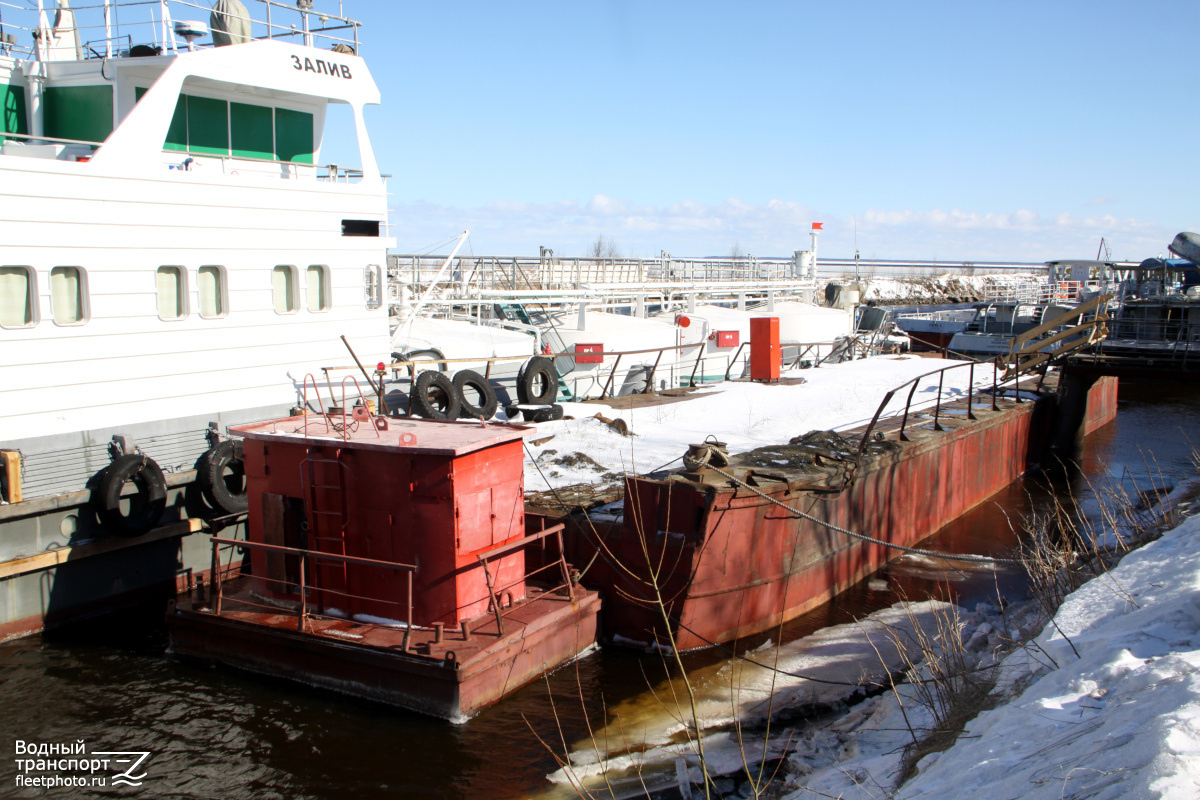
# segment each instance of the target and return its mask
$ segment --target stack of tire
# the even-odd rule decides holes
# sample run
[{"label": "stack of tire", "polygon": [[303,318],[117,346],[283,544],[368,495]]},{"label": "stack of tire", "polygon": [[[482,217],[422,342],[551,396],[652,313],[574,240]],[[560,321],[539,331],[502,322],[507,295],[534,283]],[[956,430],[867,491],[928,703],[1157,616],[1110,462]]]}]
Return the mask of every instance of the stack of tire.
[{"label": "stack of tire", "polygon": [[[473,370],[461,370],[450,377],[443,371],[427,370],[416,374],[409,396],[409,410],[411,414],[434,420],[477,419],[489,420],[496,414],[499,404],[495,391],[486,377]],[[527,421],[543,421],[562,418],[562,408],[554,403],[559,377],[551,359],[539,356],[532,358],[523,365],[517,377],[517,393],[520,406],[543,406],[536,409],[521,409],[516,406],[506,408],[510,419],[520,411]]]}]

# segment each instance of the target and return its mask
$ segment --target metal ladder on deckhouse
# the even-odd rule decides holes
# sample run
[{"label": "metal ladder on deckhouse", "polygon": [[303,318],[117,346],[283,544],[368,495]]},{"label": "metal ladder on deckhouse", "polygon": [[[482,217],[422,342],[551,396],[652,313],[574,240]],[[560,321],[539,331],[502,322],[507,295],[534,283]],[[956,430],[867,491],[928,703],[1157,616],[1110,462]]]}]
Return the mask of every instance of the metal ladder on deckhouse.
[{"label": "metal ladder on deckhouse", "polygon": [[[346,530],[349,520],[347,493],[349,467],[341,458],[342,448],[335,449],[335,458],[321,458],[314,455],[314,448],[309,448],[301,464],[305,516],[309,526],[308,549],[337,555],[346,556]],[[342,597],[348,592],[346,561],[333,564],[324,564],[311,572],[318,607],[321,611],[328,607],[325,595],[326,591]],[[318,465],[332,465],[337,476],[337,483],[318,483],[318,477],[329,481],[329,475],[322,476]]]}]

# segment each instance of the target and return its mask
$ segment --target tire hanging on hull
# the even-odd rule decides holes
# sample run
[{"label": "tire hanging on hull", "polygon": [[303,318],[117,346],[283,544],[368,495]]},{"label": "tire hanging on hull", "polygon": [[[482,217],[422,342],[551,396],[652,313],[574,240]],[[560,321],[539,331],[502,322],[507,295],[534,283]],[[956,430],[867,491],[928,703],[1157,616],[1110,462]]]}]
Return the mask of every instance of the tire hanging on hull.
[{"label": "tire hanging on hull", "polygon": [[214,508],[229,514],[245,513],[248,509],[248,501],[246,490],[242,443],[233,439],[226,439],[216,444],[203,455],[197,465],[197,480],[205,500]]},{"label": "tire hanging on hull", "polygon": [[551,405],[557,397],[559,374],[551,359],[541,356],[535,356],[526,362],[518,374],[517,383],[517,393],[520,404]]},{"label": "tire hanging on hull", "polygon": [[[92,503],[103,526],[120,536],[130,538],[142,535],[152,529],[162,517],[166,504],[166,482],[161,469],[153,459],[141,454],[127,454],[117,458],[99,474],[98,483],[92,494]],[[135,484],[137,492],[129,498],[128,507],[122,508],[122,495],[125,485],[131,482]]]}]

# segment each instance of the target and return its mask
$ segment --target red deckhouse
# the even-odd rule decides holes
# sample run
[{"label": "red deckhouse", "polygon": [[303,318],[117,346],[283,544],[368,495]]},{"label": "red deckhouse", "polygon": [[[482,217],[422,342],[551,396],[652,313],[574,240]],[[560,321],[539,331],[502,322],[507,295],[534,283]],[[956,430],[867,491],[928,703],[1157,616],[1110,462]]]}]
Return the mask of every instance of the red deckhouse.
[{"label": "red deckhouse", "polygon": [[175,608],[170,617],[173,650],[460,721],[595,643],[599,596],[574,584],[561,554],[560,525],[525,534],[521,425],[383,419],[358,408],[355,412],[291,417],[233,428],[243,438],[249,519],[247,543],[214,538],[214,566],[219,570],[219,548],[247,547],[252,574],[217,585],[205,600]]}]

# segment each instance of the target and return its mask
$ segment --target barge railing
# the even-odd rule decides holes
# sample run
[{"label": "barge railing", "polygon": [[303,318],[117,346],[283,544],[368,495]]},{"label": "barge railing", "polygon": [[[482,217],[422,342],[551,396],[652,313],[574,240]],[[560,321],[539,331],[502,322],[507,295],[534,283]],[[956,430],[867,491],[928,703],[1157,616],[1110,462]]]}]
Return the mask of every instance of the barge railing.
[{"label": "barge railing", "polygon": [[[220,548],[243,548],[297,557],[297,580],[254,575],[255,580],[282,585],[284,592],[298,591],[299,599],[295,606],[298,630],[303,632],[307,621],[312,614],[323,615],[323,607],[310,613],[309,590],[314,589],[322,594],[405,607],[403,650],[408,652],[411,632],[415,628],[412,621],[414,576],[420,569],[416,565],[358,557],[294,547],[213,536],[211,541],[212,549],[210,608],[214,614],[221,615],[224,598],[223,584],[226,573],[221,561]],[[517,540],[488,548],[476,554],[479,565],[483,570],[488,591],[488,611],[494,615],[499,635],[504,635],[504,616],[516,605],[511,593],[507,590],[537,574],[558,569],[562,581],[541,590],[545,595],[562,591],[570,602],[575,602],[574,587],[562,540],[563,523],[524,536]],[[314,584],[309,581],[310,559],[316,567],[324,561],[404,572],[406,581],[406,601],[363,596]],[[556,537],[557,557],[533,569],[523,570],[520,579],[499,586],[489,566],[489,561],[549,538]],[[239,597],[237,603],[278,613],[282,606],[251,602]],[[464,637],[469,637],[468,621],[462,623]],[[433,625],[436,632],[441,622]],[[375,625],[380,623],[359,623]]]},{"label": "barge railing", "polygon": [[[213,596],[210,602],[214,614],[221,615],[223,595],[223,583],[219,550],[221,546],[252,549],[289,555],[298,556],[298,583],[293,583],[284,578],[254,577],[268,583],[282,583],[286,589],[296,585],[300,598],[296,608],[298,630],[303,631],[308,614],[308,583],[306,577],[306,567],[309,557],[318,564],[322,561],[326,561],[399,571],[406,573],[407,606],[405,625],[404,650],[408,649],[409,633],[412,629],[413,576],[419,569],[414,565],[329,553],[279,545],[223,538],[213,536],[212,541],[212,572]],[[360,596],[327,588],[321,586],[320,592],[348,598],[381,602],[399,606],[401,602]],[[279,611],[277,606],[263,605],[274,611]],[[243,600],[238,601],[255,606]]]},{"label": "barge railing", "polygon": [[[613,363],[603,365],[595,371],[565,372],[560,374],[560,380],[574,384],[573,399],[581,396],[578,386],[581,381],[590,381],[590,386],[599,386],[601,390],[597,399],[606,399],[614,389],[623,358],[641,355],[656,355],[652,363],[635,363],[634,368],[645,368],[645,385],[635,393],[648,394],[653,393],[654,379],[661,369],[670,371],[672,388],[683,386],[694,387],[709,380],[705,366],[712,362],[717,362],[717,374],[731,381],[731,372],[740,364],[744,367],[748,357],[743,354],[749,342],[744,340],[733,353],[706,353],[707,339],[698,342],[680,343],[654,348],[618,351],[589,351],[586,356],[614,359]],[[836,355],[849,353],[852,358],[885,351],[884,347],[873,341],[876,332],[862,332],[831,341],[817,342],[784,342],[781,348],[790,363],[789,369],[798,367],[806,359],[815,367],[827,363]],[[533,353],[513,356],[483,356],[456,358],[398,360],[380,364],[383,372],[393,372],[392,383],[399,381],[401,371],[407,371],[410,383],[420,368],[435,367],[444,372],[452,365],[482,365],[484,380],[492,380],[495,364],[528,361]],[[574,361],[581,353],[575,350],[542,353],[545,357],[556,361],[563,359]],[[348,365],[322,367],[327,387],[334,386],[329,373],[357,369]],[[372,389],[382,397],[386,392],[382,376],[378,385],[372,385]],[[663,363],[663,355],[676,351],[680,358]],[[301,398],[303,406],[308,407],[306,383]],[[699,349],[694,359],[684,353],[693,349]]]},{"label": "barge railing", "polygon": [[[906,387],[910,387],[905,402],[897,438],[902,441],[910,441],[905,431],[912,406],[912,401],[920,381],[934,375],[938,375],[938,389],[934,407],[933,428],[939,431],[944,430],[940,424],[940,416],[944,386],[945,374],[951,370],[962,369],[969,369],[967,393],[967,419],[976,419],[973,412],[975,379],[975,367],[982,366],[981,362],[972,362],[952,365],[921,374],[890,390],[885,394],[863,434],[857,451],[860,457],[864,453],[876,426],[893,397]],[[1000,362],[994,359],[991,363],[993,371],[992,386],[992,410],[999,410],[996,401],[1000,385],[999,376]],[[1021,402],[1018,375],[1016,386],[1016,402]]]},{"label": "barge railing", "polygon": [[[510,592],[508,606],[504,606],[504,601],[506,590],[517,584],[525,581],[531,576],[558,566],[561,570],[564,582],[545,590],[546,593],[552,593],[564,588],[570,602],[574,602],[575,597],[568,565],[565,559],[562,534],[565,524],[560,523],[533,534],[528,534],[517,541],[491,547],[477,554],[477,558],[485,573],[485,580],[490,596],[489,606],[495,617],[499,634],[504,635],[503,611],[514,606]],[[552,535],[556,537],[558,549],[558,558],[551,562],[535,569],[526,571],[520,579],[503,586],[496,586],[491,572],[488,568],[488,560],[502,556],[546,538]]]}]

